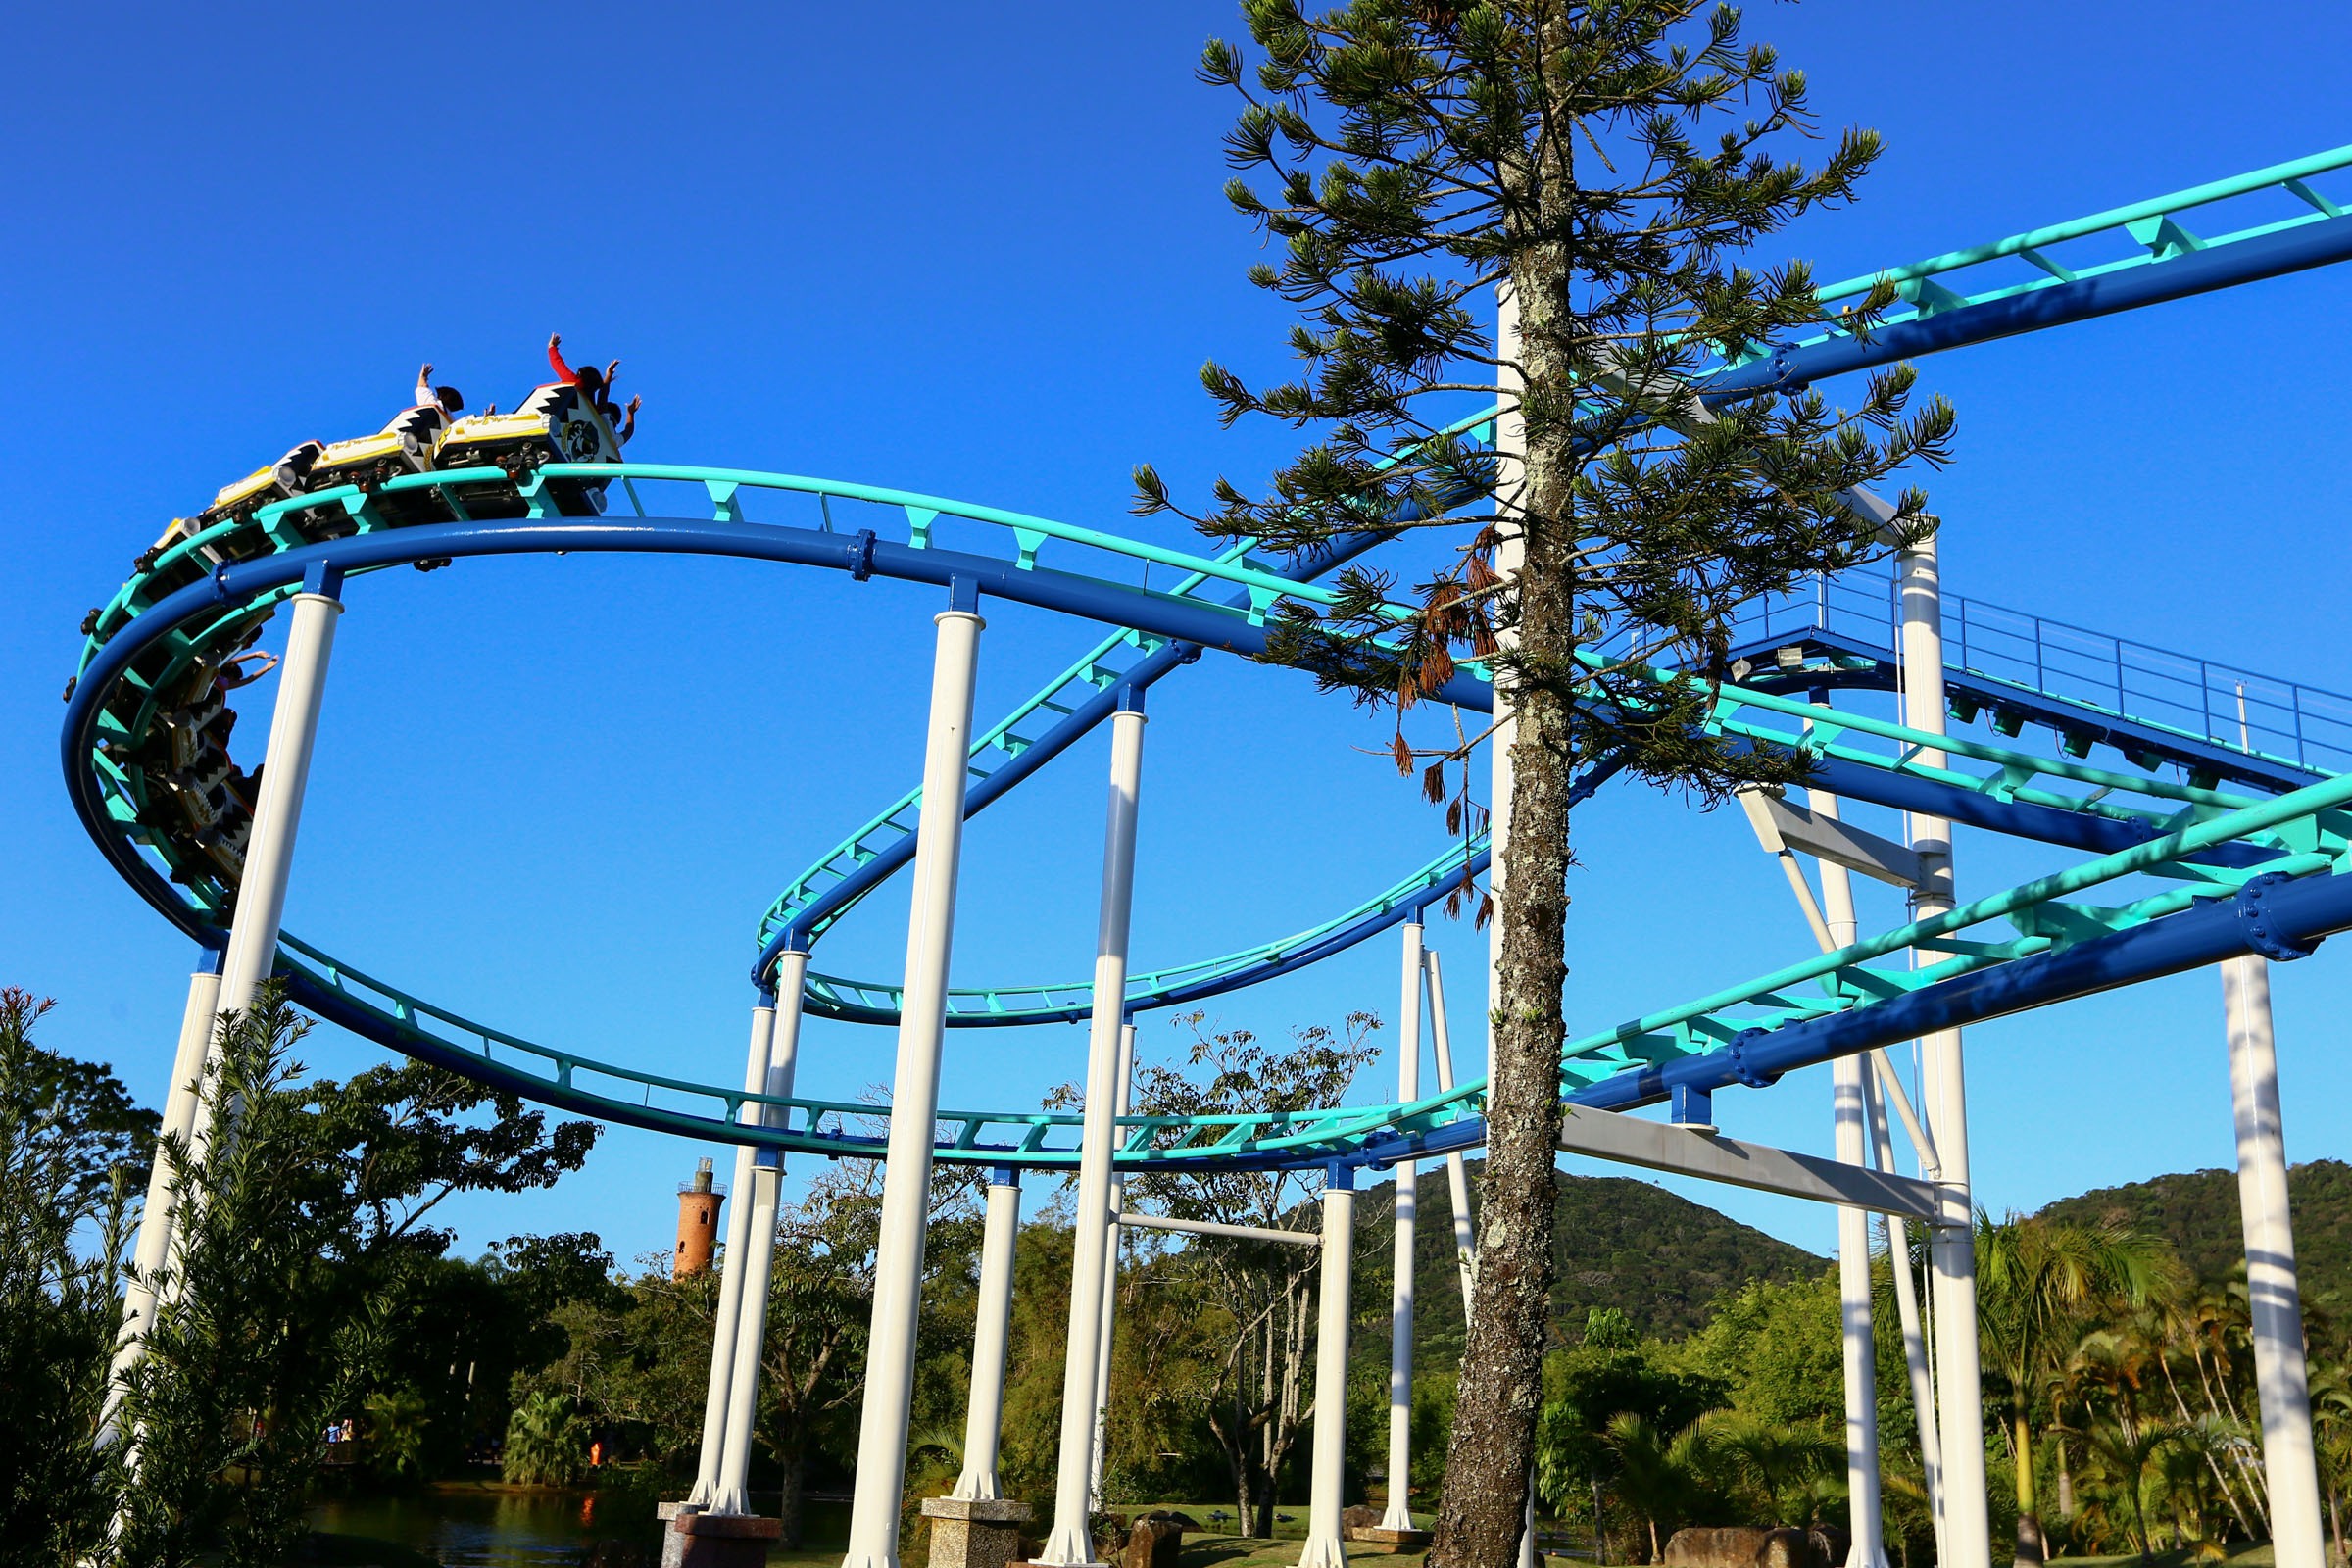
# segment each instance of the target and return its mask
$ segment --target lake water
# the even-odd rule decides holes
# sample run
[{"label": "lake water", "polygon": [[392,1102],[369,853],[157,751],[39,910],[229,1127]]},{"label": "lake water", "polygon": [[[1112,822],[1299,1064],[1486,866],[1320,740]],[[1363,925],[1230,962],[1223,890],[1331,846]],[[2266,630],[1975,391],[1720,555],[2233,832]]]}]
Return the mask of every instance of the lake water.
[{"label": "lake water", "polygon": [[[454,1486],[394,1496],[341,1498],[321,1503],[313,1510],[310,1522],[316,1530],[389,1540],[434,1557],[449,1568],[577,1568],[601,1543],[657,1550],[659,1532],[639,1495],[601,1495],[592,1492],[512,1491]],[[812,1502],[807,1505],[808,1535],[812,1544],[846,1537],[847,1504]]]}]

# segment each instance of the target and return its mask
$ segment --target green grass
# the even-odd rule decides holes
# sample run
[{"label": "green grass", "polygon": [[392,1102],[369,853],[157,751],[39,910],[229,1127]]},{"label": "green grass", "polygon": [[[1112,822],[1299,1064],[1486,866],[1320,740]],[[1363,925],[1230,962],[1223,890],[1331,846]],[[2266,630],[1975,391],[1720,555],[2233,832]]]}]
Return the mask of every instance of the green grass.
[{"label": "green grass", "polygon": [[[2200,1559],[2192,1548],[2180,1548],[2156,1553],[2146,1561],[2158,1568],[2207,1568],[2207,1564],[2217,1564],[2224,1568],[2274,1568],[2274,1546],[2267,1543],[2256,1544],[2240,1544],[2230,1548],[2224,1557]],[[2110,1556],[2072,1556],[2056,1559],[2051,1568],[2068,1568],[2078,1564],[2087,1568],[2141,1568],[2142,1560],[2134,1552]]]}]

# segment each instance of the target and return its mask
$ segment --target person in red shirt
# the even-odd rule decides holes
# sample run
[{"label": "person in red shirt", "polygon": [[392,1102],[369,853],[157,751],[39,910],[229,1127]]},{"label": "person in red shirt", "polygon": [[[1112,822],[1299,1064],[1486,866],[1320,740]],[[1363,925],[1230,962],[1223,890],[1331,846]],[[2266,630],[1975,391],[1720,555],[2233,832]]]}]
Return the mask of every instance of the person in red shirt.
[{"label": "person in red shirt", "polygon": [[620,362],[612,361],[601,372],[592,365],[575,369],[568,366],[562,353],[560,334],[551,334],[548,344],[550,366],[560,384],[579,387],[585,399],[600,410],[611,409],[608,419],[616,423],[619,411],[612,406],[611,386]]},{"label": "person in red shirt", "polygon": [[550,366],[560,384],[574,386],[614,431],[617,443],[625,444],[633,434],[635,418],[642,400],[633,396],[625,411],[615,403],[612,386],[620,363],[617,359],[609,363],[601,372],[592,365],[573,369],[562,355],[560,334],[551,334],[548,344]]}]

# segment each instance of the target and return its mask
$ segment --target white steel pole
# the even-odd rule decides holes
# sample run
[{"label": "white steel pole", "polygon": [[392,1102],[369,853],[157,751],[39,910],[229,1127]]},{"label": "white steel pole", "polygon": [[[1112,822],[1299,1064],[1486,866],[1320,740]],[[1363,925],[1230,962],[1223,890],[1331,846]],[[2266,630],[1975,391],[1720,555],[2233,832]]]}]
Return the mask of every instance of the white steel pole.
[{"label": "white steel pole", "polygon": [[[770,1150],[754,1153],[748,1193],[739,1193],[735,1200],[749,1209],[747,1246],[740,1262],[730,1255],[726,1273],[741,1275],[731,1349],[719,1471],[709,1512],[723,1514],[749,1514],[748,1470],[758,1416],[758,1389],[772,1276],[773,1255],[783,1165],[781,1152]],[[778,956],[776,1003],[764,1060],[763,1093],[781,1099],[793,1094],[804,1006],[804,984],[809,959],[808,953],[787,952]],[[762,1104],[748,1118],[757,1125],[782,1125],[782,1107]]]},{"label": "white steel pole", "polygon": [[[749,1250],[755,1152],[751,1144],[737,1144],[730,1194],[734,1203],[728,1223],[715,1316],[697,1479],[686,1502],[706,1509],[717,1496],[732,1373],[733,1354]],[[775,1016],[774,998],[764,994],[754,1010],[745,1078],[746,1092],[764,1091]],[[755,1106],[747,1102],[740,1119],[749,1123],[759,1120]]]},{"label": "white steel pole", "polygon": [[1341,1519],[1345,1457],[1348,1339],[1349,1326],[1354,1197],[1351,1170],[1334,1165],[1325,1187],[1313,1418],[1309,1530],[1298,1568],[1346,1568]]},{"label": "white steel pole", "polygon": [[[1105,1242],[1101,1328],[1098,1343],[1093,1432],[1091,1441],[1090,1483],[1091,1505],[1097,1512],[1108,1507],[1102,1487],[1107,1455],[1107,1424],[1120,1230],[1117,1217],[1123,1208],[1123,1185],[1114,1165],[1106,1202],[1110,1215]],[[1136,1031],[1131,1021],[1121,1028],[1114,1114],[1123,1117],[1129,1113]]]},{"label": "white steel pole", "polygon": [[[1838,1209],[1838,1252],[1850,1534],[1852,1544],[1845,1568],[1886,1568],[1879,1456],[1880,1446],[1870,1251],[1870,1217],[1865,1210],[1843,1205]],[[1839,1056],[1833,1064],[1834,1153],[1840,1162],[1870,1167],[1865,1083],[1870,1068],[1866,1054]],[[1856,941],[1858,929],[1850,873],[1844,866],[1820,860],[1823,911],[1830,947],[1842,948]],[[1840,808],[1835,794],[1811,789],[1808,802],[1815,813],[1836,821]]]},{"label": "white steel pole", "polygon": [[[177,1194],[162,1145],[168,1140],[186,1145],[202,1091],[201,1081],[213,1036],[220,979],[217,966],[192,973],[157,1145],[133,1253],[134,1270],[125,1290],[124,1310],[99,1438],[101,1448],[115,1440],[114,1416],[122,1392],[122,1378],[138,1358],[144,1337],[152,1326],[161,1273],[171,1256]],[[207,954],[217,965],[219,953]]]},{"label": "white steel pole", "polygon": [[[1923,1476],[1939,1558],[1942,1552],[1944,1494],[1936,1406],[1905,1222],[1890,1215],[1884,1216],[1896,1306],[1923,1462]],[[1864,1099],[1880,1169],[1895,1170],[1895,1158],[1884,1102],[1875,1077],[1864,1074]]]},{"label": "white steel pole", "polygon": [[[1494,430],[1497,466],[1497,501],[1494,527],[1501,540],[1495,552],[1495,569],[1506,582],[1515,578],[1524,561],[1524,517],[1520,498],[1524,482],[1525,421],[1520,402],[1524,382],[1516,363],[1520,356],[1519,309],[1513,289],[1506,283],[1497,286],[1496,357],[1506,363],[1497,368],[1498,412]],[[1489,888],[1495,913],[1489,923],[1489,1071],[1492,1075],[1492,1017],[1501,999],[1499,978],[1503,924],[1500,915],[1514,786],[1512,749],[1517,734],[1507,680],[1498,665],[1493,689],[1491,759]],[[1500,631],[1496,639],[1505,653],[1517,646],[1516,630]]]},{"label": "white steel pole", "polygon": [[1002,1431],[1012,1285],[1021,1200],[1018,1170],[1001,1167],[992,1174],[988,1194],[976,1316],[971,1387],[965,1430],[963,1467],[951,1497],[965,1500],[991,1500],[1003,1497],[998,1469]]},{"label": "white steel pole", "polygon": [[1094,1414],[1106,1245],[1117,1217],[1110,1207],[1119,1046],[1122,1031],[1144,726],[1138,692],[1113,718],[1112,751],[1085,1102],[1082,1122],[1080,1178],[1075,1215],[1071,1311],[1068,1320],[1054,1525],[1040,1562],[1068,1568],[1095,1561],[1090,1526]]},{"label": "white steel pole", "polygon": [[[1387,1505],[1380,1525],[1387,1530],[1414,1530],[1409,1504],[1411,1415],[1414,1348],[1414,1266],[1418,1161],[1407,1158],[1396,1166]],[[1402,985],[1397,1041],[1397,1097],[1400,1104],[1418,1101],[1425,960],[1424,927],[1417,917],[1402,926]]]},{"label": "white steel pole", "polygon": [[2248,1291],[2274,1549],[2278,1568],[2324,1568],[2325,1554],[2297,1274],[2295,1262],[2267,960],[2258,955],[2230,959],[2222,964]]},{"label": "white steel pole", "polygon": [[[1463,1154],[1457,1151],[1446,1153],[1446,1160],[1465,1326],[1473,1303],[1475,1277],[1475,1253],[1472,1215]],[[1437,1086],[1442,1095],[1455,1088],[1440,956],[1436,949],[1425,949],[1425,964],[1429,991],[1430,1022]]]},{"label": "white steel pole", "polygon": [[[275,704],[217,1004],[222,1011],[250,1008],[256,992],[272,971],[336,625],[343,607],[331,593],[307,591],[293,596],[288,641],[278,671]],[[200,1102],[194,1123],[196,1141],[201,1144],[209,1117]]]},{"label": "white steel pole", "polygon": [[[278,684],[262,775],[214,1006],[218,1012],[246,1010],[273,968],[338,616],[340,574],[327,569],[306,580],[306,591],[293,596],[287,644],[277,673]],[[187,1147],[191,1165],[205,1159],[212,1134],[213,1100],[200,1089],[187,1125]],[[208,1043],[207,1067],[220,1061],[218,1033]],[[167,1259],[173,1236],[164,1237]]]},{"label": "white steel pole", "polygon": [[950,962],[965,798],[978,637],[984,623],[974,609],[955,608],[934,617],[938,627],[882,1210],[846,1568],[896,1568],[929,1202]]},{"label": "white steel pole", "polygon": [[[1941,1219],[1932,1230],[1933,1289],[1941,1448],[1946,1482],[1945,1568],[1991,1568],[1977,1316],[1964,1061],[1961,1030],[1947,1028],[1923,1039],[1929,1129],[1936,1148]],[[1899,553],[1904,723],[1912,728],[1940,736],[1946,727],[1937,544],[1933,537]],[[1924,859],[1928,885],[1912,898],[1915,918],[1945,912],[1953,906],[1951,825],[1945,818],[1917,814],[1910,818],[1912,847]],[[1945,764],[1940,749],[1919,753],[1918,762],[1934,768]]]}]

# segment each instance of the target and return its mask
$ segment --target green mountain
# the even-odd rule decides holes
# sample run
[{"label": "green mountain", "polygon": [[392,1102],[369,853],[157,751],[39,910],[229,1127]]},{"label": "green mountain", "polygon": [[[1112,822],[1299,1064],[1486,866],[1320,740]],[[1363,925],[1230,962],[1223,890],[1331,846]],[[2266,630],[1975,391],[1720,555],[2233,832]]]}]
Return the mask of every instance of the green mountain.
[{"label": "green mountain", "polygon": [[[2040,1211],[2044,1216],[2080,1224],[2114,1218],[2169,1240],[2204,1284],[2221,1286],[2243,1261],[2243,1242],[2236,1175],[2231,1171],[2209,1169],[2159,1176],[2149,1181],[2096,1190],[2053,1202]],[[2352,1165],[2332,1160],[2317,1160],[2289,1168],[2288,1189],[2301,1292],[2305,1301],[2341,1317],[2352,1305]]]},{"label": "green mountain", "polygon": [[[1818,1274],[1827,1260],[1642,1180],[1555,1173],[1556,1200],[1554,1317],[1560,1331],[1573,1337],[1593,1307],[1617,1307],[1641,1333],[1678,1339],[1706,1321],[1717,1295],[1754,1280],[1782,1281]],[[1416,1187],[1416,1334],[1422,1365],[1450,1365],[1460,1354],[1465,1329],[1446,1178],[1443,1165],[1424,1166]],[[1365,1189],[1358,1202],[1354,1298],[1361,1318],[1386,1320],[1391,1284],[1394,1188],[1386,1181]],[[1468,1164],[1474,1203],[1482,1161]],[[1387,1339],[1384,1331],[1373,1337],[1385,1362]]]}]

